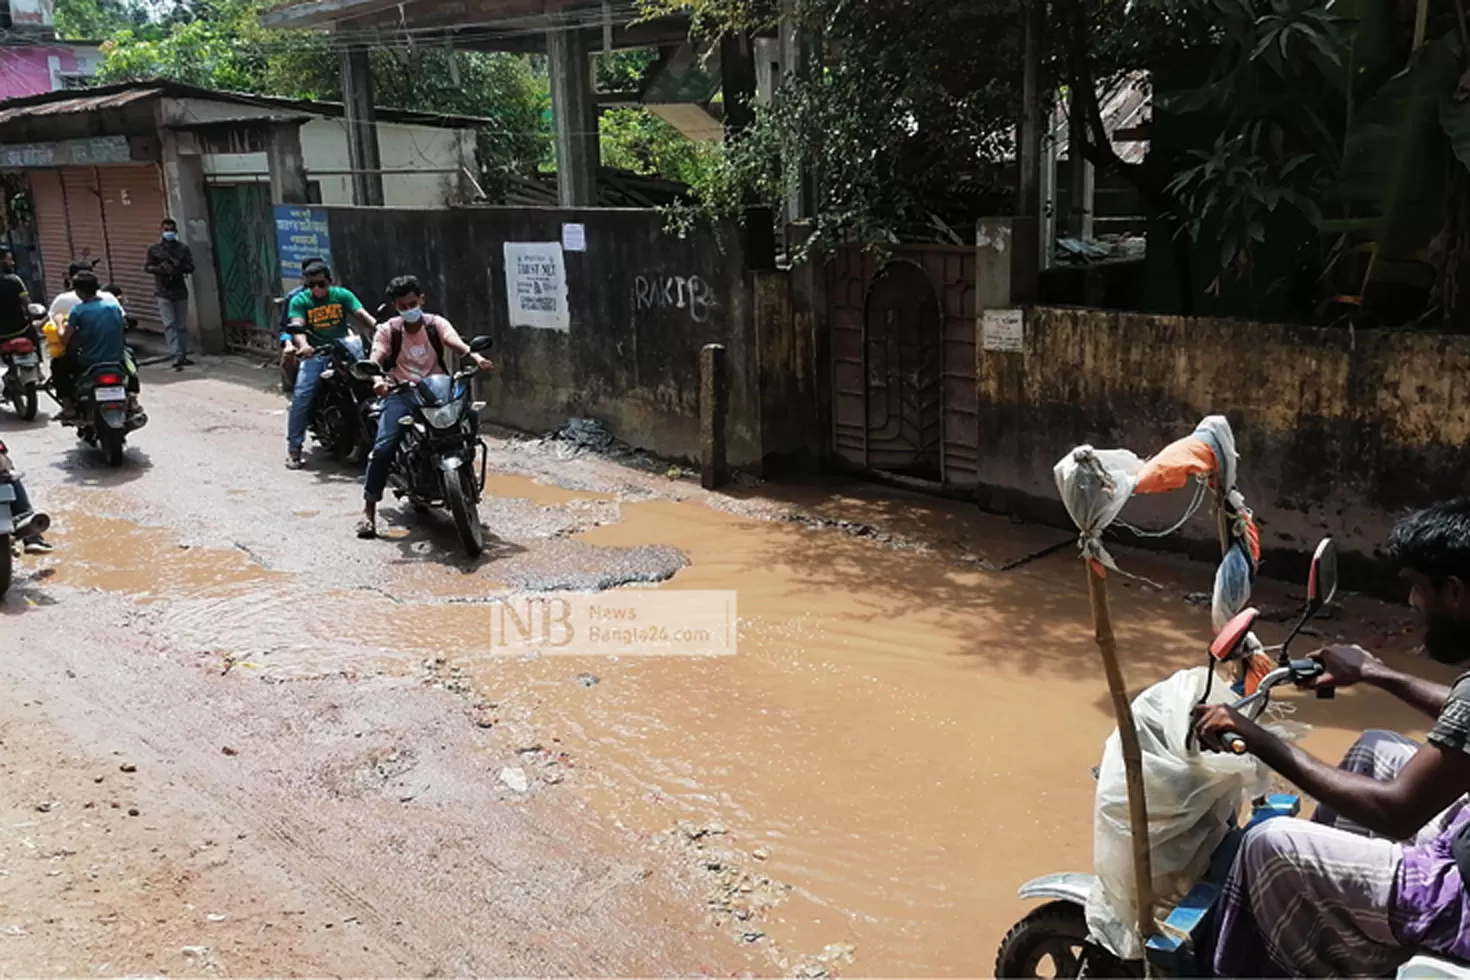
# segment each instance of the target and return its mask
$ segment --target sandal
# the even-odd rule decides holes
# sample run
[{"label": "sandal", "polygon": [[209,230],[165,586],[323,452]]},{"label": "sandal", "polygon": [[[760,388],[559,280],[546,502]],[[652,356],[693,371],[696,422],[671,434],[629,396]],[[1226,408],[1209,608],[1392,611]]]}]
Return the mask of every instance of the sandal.
[{"label": "sandal", "polygon": [[290,455],[285,465],[288,470],[299,470],[303,469],[305,464],[301,455]]},{"label": "sandal", "polygon": [[377,536],[375,523],[364,518],[357,523],[356,530],[356,534],[359,539],[366,540],[375,539]]}]

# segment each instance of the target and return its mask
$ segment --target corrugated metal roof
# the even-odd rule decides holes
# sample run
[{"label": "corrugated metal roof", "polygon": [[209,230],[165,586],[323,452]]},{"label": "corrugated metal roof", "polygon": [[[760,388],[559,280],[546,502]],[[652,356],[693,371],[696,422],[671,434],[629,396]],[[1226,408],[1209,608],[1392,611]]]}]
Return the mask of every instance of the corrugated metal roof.
[{"label": "corrugated metal roof", "polygon": [[82,95],[10,108],[4,108],[6,103],[0,103],[0,125],[22,119],[46,116],[59,116],[119,108],[130,104],[159,96],[162,90],[156,88],[139,88],[93,95]]}]

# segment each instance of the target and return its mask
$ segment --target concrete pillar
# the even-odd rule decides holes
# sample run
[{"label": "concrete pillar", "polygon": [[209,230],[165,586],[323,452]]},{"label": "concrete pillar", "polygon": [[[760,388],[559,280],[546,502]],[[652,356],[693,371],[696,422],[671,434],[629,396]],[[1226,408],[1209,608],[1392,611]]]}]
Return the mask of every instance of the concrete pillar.
[{"label": "concrete pillar", "polygon": [[1023,0],[1024,39],[1023,46],[1023,107],[1018,131],[1017,164],[1017,214],[1029,218],[1039,217],[1039,176],[1042,130],[1040,103],[1042,34],[1045,23],[1045,0]]},{"label": "concrete pillar", "polygon": [[368,49],[353,46],[341,54],[341,74],[350,167],[354,172],[352,179],[354,204],[366,206],[382,206],[384,202],[383,185],[376,119],[374,90]]},{"label": "concrete pillar", "polygon": [[726,434],[729,397],[725,346],[717,344],[709,344],[701,349],[700,423],[701,427],[701,483],[704,488],[710,490],[716,489],[725,483],[728,477],[726,443]]},{"label": "concrete pillar", "polygon": [[551,30],[546,37],[550,72],[558,172],[559,202],[562,207],[591,207],[597,204],[596,178],[600,160],[600,141],[588,43],[584,34],[568,30]]},{"label": "concrete pillar", "polygon": [[[990,478],[989,459],[1017,459],[1024,427],[1011,408],[1024,403],[1025,377],[1025,354],[985,349],[983,329],[984,313],[988,310],[1014,309],[1033,300],[1038,256],[1035,218],[981,218],[976,227],[976,286],[975,303],[977,315],[976,365],[979,444],[981,448],[976,501],[983,510],[1019,517],[1021,502],[1012,493],[998,486],[1001,480]],[[1029,329],[1029,321],[1023,325],[1023,331]]]},{"label": "concrete pillar", "polygon": [[272,123],[267,142],[267,159],[270,178],[272,202],[276,204],[309,204],[308,182],[300,135],[301,122]]},{"label": "concrete pillar", "polygon": [[[757,73],[755,61],[755,46],[749,34],[731,32],[721,38],[720,60],[727,141],[737,138],[754,123],[757,92]],[[776,269],[777,243],[774,211],[762,203],[757,194],[749,193],[743,203],[742,216],[743,247],[746,268],[755,271]]]},{"label": "concrete pillar", "polygon": [[169,217],[178,222],[182,238],[190,248],[195,262],[195,273],[190,277],[189,332],[192,343],[205,353],[218,354],[225,350],[221,297],[207,197],[202,154],[194,133],[160,129],[166,203]]}]

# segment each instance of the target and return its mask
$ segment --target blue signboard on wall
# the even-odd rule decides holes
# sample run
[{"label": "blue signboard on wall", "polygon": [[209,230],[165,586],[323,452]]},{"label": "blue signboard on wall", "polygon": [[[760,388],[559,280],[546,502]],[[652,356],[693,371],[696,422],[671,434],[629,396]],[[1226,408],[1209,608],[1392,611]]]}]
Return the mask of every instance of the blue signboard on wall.
[{"label": "blue signboard on wall", "polygon": [[327,212],[321,207],[277,204],[274,209],[280,272],[283,285],[294,287],[300,279],[302,262],[308,258],[319,257],[332,264]]}]

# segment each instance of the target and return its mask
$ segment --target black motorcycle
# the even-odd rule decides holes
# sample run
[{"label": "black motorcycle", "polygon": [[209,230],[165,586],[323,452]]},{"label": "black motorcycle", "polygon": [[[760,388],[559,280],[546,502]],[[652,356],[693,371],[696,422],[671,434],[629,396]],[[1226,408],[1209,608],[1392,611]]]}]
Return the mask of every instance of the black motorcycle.
[{"label": "black motorcycle", "polygon": [[367,418],[368,410],[374,399],[371,380],[360,377],[353,369],[360,355],[340,339],[316,350],[316,356],[329,358],[330,363],[322,371],[314,400],[308,427],[315,440],[335,458],[341,461],[359,461],[364,459],[374,440],[376,422]]},{"label": "black motorcycle", "polygon": [[[488,446],[479,438],[477,413],[482,404],[472,402],[472,379],[478,370],[472,364],[448,378],[429,379],[412,384],[394,382],[392,391],[411,389],[411,413],[397,421],[408,430],[392,463],[388,484],[397,499],[407,498],[418,511],[441,505],[450,511],[468,557],[479,557],[485,549],[484,529],[478,516],[478,504],[482,498],[488,460]],[[366,380],[383,377],[383,368],[371,360],[356,363],[354,373]],[[492,346],[489,337],[476,337],[470,343],[471,350],[479,354]],[[384,406],[379,400],[368,414],[375,432]]]},{"label": "black motorcycle", "polygon": [[[43,386],[41,371],[41,355],[34,341],[26,336],[0,342],[0,399],[11,402],[22,420],[31,421],[36,417],[38,410],[38,395]],[[46,310],[38,304],[30,304],[28,312],[32,321],[45,318]]]},{"label": "black motorcycle", "polygon": [[108,467],[116,467],[122,464],[128,434],[147,425],[147,417],[132,395],[137,393],[136,373],[120,363],[96,364],[78,376],[75,387],[75,416],[60,418],[62,425],[77,428],[79,439],[100,450]]}]

